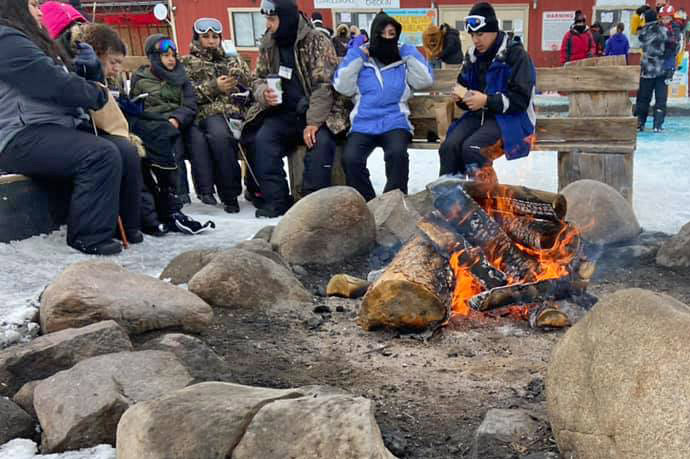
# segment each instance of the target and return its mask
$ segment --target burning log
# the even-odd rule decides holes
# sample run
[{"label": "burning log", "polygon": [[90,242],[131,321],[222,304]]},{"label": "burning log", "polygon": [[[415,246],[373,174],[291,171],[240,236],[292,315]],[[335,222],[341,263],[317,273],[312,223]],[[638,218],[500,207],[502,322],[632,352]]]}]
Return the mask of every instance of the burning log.
[{"label": "burning log", "polygon": [[501,225],[511,239],[523,246],[538,250],[551,249],[555,244],[559,236],[566,226],[565,224],[559,222],[536,219],[529,217],[521,216],[517,217],[501,219]]},{"label": "burning log", "polygon": [[504,285],[507,283],[505,274],[499,270],[492,267],[480,249],[471,247],[464,237],[457,232],[450,223],[443,218],[437,210],[417,222],[417,227],[421,232],[431,243],[440,255],[449,260],[453,254],[459,252],[457,261],[459,265],[467,268],[483,289],[489,289]]},{"label": "burning log", "polygon": [[565,197],[560,194],[531,189],[526,187],[507,185],[492,185],[480,182],[464,181],[461,185],[466,192],[471,197],[485,209],[492,209],[503,212],[558,222],[562,221],[567,211],[567,203]]},{"label": "burning log", "polygon": [[570,277],[555,279],[550,279],[537,282],[518,284],[513,284],[496,288],[477,294],[469,300],[469,304],[472,309],[482,311],[486,311],[514,304],[537,303],[539,302],[561,300],[570,296],[572,287]]},{"label": "burning log", "polygon": [[447,319],[449,313],[450,295],[450,273],[447,262],[420,234],[407,241],[380,277],[369,289],[364,297],[358,322],[366,331],[381,326],[385,327],[420,330],[441,323]]},{"label": "burning log", "polygon": [[495,220],[490,217],[461,187],[455,187],[434,199],[434,205],[447,220],[451,222],[458,232],[466,238],[472,245],[480,248],[492,264],[500,269],[513,281],[533,282],[540,270],[538,261],[522,252]]}]

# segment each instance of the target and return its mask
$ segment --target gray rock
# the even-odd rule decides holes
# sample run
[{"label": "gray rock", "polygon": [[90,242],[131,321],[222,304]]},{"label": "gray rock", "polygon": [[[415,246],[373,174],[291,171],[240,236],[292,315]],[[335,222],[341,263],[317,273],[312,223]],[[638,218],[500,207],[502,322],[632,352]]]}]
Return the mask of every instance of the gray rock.
[{"label": "gray rock", "polygon": [[683,268],[690,267],[690,223],[686,223],[681,229],[680,232],[663,243],[657,254],[656,260],[657,264],[667,267],[681,267]]},{"label": "gray rock", "polygon": [[169,280],[173,285],[187,284],[191,278],[195,274],[210,262],[214,256],[224,249],[219,248],[211,248],[207,249],[197,249],[184,252],[178,255],[170,261],[159,276],[160,280]]},{"label": "gray rock", "polygon": [[32,380],[43,379],[54,374],[59,371],[70,368],[78,362],[87,358],[103,354],[132,350],[132,345],[126,331],[113,320],[100,322],[80,328],[71,328],[41,336],[27,343],[14,346],[0,352],[0,393],[7,395],[12,395],[24,384]]},{"label": "gray rock", "polygon": [[0,445],[6,443],[15,438],[31,438],[35,433],[35,423],[32,417],[12,401],[5,397],[0,397]]},{"label": "gray rock", "polygon": [[648,258],[653,259],[656,255],[659,249],[659,246],[647,245],[642,245],[637,244],[633,245],[612,248],[606,252],[606,256],[621,261],[629,261],[637,259],[644,259]]},{"label": "gray rock", "polygon": [[80,362],[71,369],[63,371],[40,382],[34,389],[34,406],[43,430],[42,452],[58,452],[89,447],[104,443],[114,444],[116,428],[120,417],[131,405],[160,397],[170,392],[183,388],[192,382],[190,374],[172,353],[157,351],[142,351],[110,354],[94,357]]},{"label": "gray rock", "polygon": [[406,202],[414,207],[415,209],[420,215],[425,216],[435,210],[431,194],[427,189],[426,189],[416,193],[406,196]]},{"label": "gray rock", "polygon": [[303,266],[299,265],[295,265],[291,267],[293,268],[292,269],[295,274],[299,276],[307,276],[308,274],[308,272]]},{"label": "gray rock", "polygon": [[275,251],[270,243],[262,239],[249,239],[236,244],[231,248],[246,250],[263,256],[289,269],[289,265],[278,252]]},{"label": "gray rock", "polygon": [[539,427],[539,423],[528,411],[520,409],[490,409],[486,414],[484,419],[475,434],[472,456],[473,459],[501,459],[512,456],[513,450],[511,443],[531,443]]},{"label": "gray rock", "polygon": [[18,392],[14,395],[13,400],[14,402],[35,419],[37,419],[37,415],[34,408],[33,401],[33,396],[35,387],[42,381],[40,380],[34,380],[36,381],[31,381],[23,385]]},{"label": "gray rock", "polygon": [[312,296],[289,269],[265,257],[249,251],[238,249],[230,249],[219,254],[205,267],[191,279],[188,285],[189,290],[213,305],[219,307],[269,308],[277,304],[301,302],[312,302]]},{"label": "gray rock", "polygon": [[607,457],[633,459],[651,458],[678,459],[690,457],[690,372],[690,362],[687,358],[687,351],[690,346],[690,307],[668,296],[639,289],[626,289],[603,297],[591,311],[565,334],[554,349],[545,382],[548,415],[559,449],[564,457],[591,458]]},{"label": "gray rock", "polygon": [[598,181],[585,179],[574,182],[565,187],[561,192],[567,200],[567,209],[566,220],[575,225],[581,232],[582,237],[591,243],[605,245],[634,239],[640,234],[641,230],[633,209],[629,202],[617,191],[610,186]]},{"label": "gray rock", "polygon": [[193,332],[203,331],[210,323],[213,316],[210,306],[198,297],[186,290],[143,274],[131,273],[113,262],[98,260],[90,260],[71,265],[60,274],[45,290],[41,296],[41,309],[40,318],[43,332],[48,333],[72,327],[78,327],[109,319],[115,320],[131,334],[171,327],[179,327],[186,331]]},{"label": "gray rock", "polygon": [[226,380],[230,377],[231,369],[229,363],[215,353],[208,345],[198,338],[193,336],[177,333],[169,333],[145,342],[141,347],[142,350],[157,350],[171,352],[178,358],[187,369],[194,379],[194,382],[215,381],[221,381]]},{"label": "gray rock", "polygon": [[274,230],[271,242],[289,264],[333,264],[344,260],[354,255],[364,253],[373,247],[376,237],[376,230],[374,218],[361,195],[353,188],[341,186],[333,186],[310,194],[296,203],[285,215]]},{"label": "gray rock", "polygon": [[410,237],[416,233],[416,223],[422,217],[413,206],[407,202],[403,193],[399,190],[393,190],[375,198],[367,203],[367,205],[374,216],[376,224],[376,242],[380,245],[388,247],[407,241]]},{"label": "gray rock", "polygon": [[252,238],[253,239],[261,239],[270,242],[272,234],[275,228],[275,225],[267,225],[259,230]]},{"label": "gray rock", "polygon": [[373,413],[373,405],[368,400],[321,387],[310,387],[282,390],[258,388],[226,383],[209,382],[198,384],[154,400],[137,404],[128,410],[121,419],[117,433],[118,459],[165,459],[173,457],[197,457],[207,459],[243,458],[266,459],[294,457],[307,458],[352,458],[389,459],[394,458],[384,447]]}]

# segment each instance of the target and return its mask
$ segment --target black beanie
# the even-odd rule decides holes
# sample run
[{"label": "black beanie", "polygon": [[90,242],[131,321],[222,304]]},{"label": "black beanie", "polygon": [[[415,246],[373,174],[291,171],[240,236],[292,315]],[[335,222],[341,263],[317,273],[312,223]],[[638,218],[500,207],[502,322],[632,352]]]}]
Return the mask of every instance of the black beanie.
[{"label": "black beanie", "polygon": [[646,25],[656,21],[657,19],[657,13],[654,9],[650,8],[644,12],[644,17]]},{"label": "black beanie", "polygon": [[470,16],[474,15],[481,16],[485,18],[485,25],[479,29],[476,30],[476,32],[499,32],[498,21],[495,12],[494,8],[489,3],[485,2],[475,3],[471,9],[469,13]]}]

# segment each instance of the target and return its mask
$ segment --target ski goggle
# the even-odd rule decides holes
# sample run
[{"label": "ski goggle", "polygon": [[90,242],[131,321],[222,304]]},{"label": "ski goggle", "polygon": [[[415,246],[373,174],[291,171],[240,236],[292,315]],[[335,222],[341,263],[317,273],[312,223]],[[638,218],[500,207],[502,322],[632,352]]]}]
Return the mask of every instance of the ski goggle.
[{"label": "ski goggle", "polygon": [[466,32],[475,32],[482,28],[486,25],[486,19],[484,16],[476,15],[472,15],[464,18]]},{"label": "ski goggle", "polygon": [[214,18],[201,18],[194,22],[194,31],[198,34],[204,34],[211,31],[217,34],[222,34],[222,25],[220,21]]},{"label": "ski goggle", "polygon": [[156,48],[159,52],[164,53],[168,52],[170,50],[174,51],[172,52],[177,52],[177,48],[175,44],[172,39],[166,38],[161,40],[157,43]]},{"label": "ski goggle", "polygon": [[276,9],[275,3],[270,0],[263,0],[261,1],[260,10],[261,14],[267,16],[273,16],[277,14]]}]

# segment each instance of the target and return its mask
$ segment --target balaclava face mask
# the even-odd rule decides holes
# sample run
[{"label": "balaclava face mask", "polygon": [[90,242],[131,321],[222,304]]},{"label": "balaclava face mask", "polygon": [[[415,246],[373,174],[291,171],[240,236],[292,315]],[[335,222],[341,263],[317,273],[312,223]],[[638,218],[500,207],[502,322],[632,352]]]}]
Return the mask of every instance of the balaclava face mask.
[{"label": "balaclava face mask", "polygon": [[279,47],[288,47],[294,45],[297,35],[299,24],[299,19],[300,15],[297,7],[293,0],[275,0],[276,13],[279,18],[280,23],[277,31],[273,33],[273,37]]},{"label": "balaclava face mask", "polygon": [[[401,25],[391,17],[381,11],[376,16],[372,22],[371,29],[369,47],[369,55],[379,61],[384,65],[388,65],[401,59],[399,51],[398,42],[402,29]],[[392,24],[396,30],[396,34],[394,38],[382,38],[381,33],[388,24]]]},{"label": "balaclava face mask", "polygon": [[187,79],[186,71],[183,66],[178,63],[173,70],[169,70],[161,63],[161,54],[157,47],[158,43],[162,40],[168,38],[161,34],[154,34],[147,38],[144,48],[151,65],[152,73],[160,79],[166,81],[175,86],[182,86]]},{"label": "balaclava face mask", "polygon": [[586,22],[586,18],[584,14],[579,10],[577,10],[575,16],[575,24],[573,25],[573,29],[578,33],[584,33],[586,30],[586,23],[580,24],[576,24],[579,22]]}]

